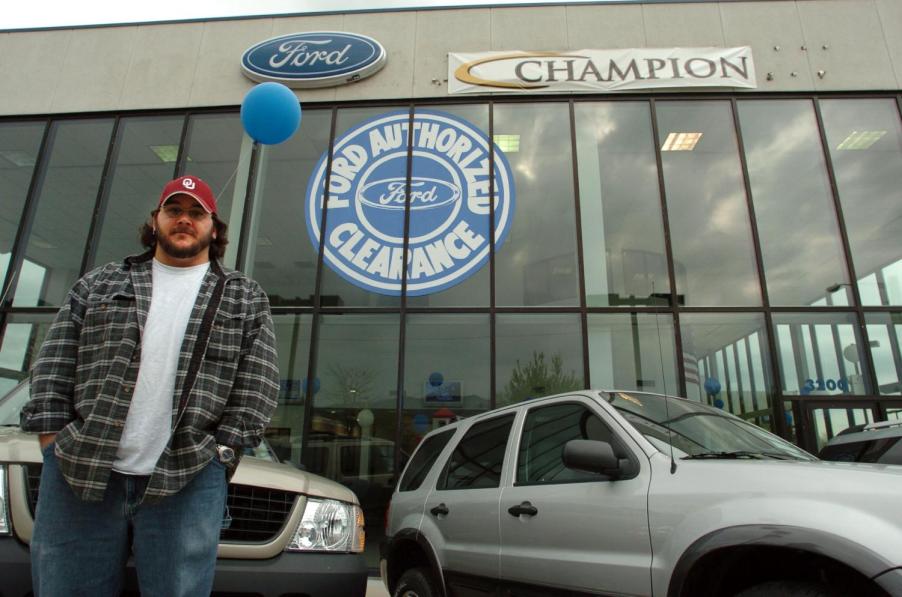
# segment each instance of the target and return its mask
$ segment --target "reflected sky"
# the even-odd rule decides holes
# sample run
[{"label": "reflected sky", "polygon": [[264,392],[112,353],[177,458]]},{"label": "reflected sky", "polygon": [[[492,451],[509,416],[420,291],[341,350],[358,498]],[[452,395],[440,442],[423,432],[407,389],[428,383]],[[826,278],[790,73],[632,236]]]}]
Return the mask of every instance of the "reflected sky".
[{"label": "reflected sky", "polygon": [[768,101],[739,101],[739,112],[748,165],[750,182],[767,282],[770,302],[774,305],[809,305],[825,295],[825,289],[833,284],[847,282],[836,215],[812,103],[806,100]]},{"label": "reflected sky", "polygon": [[670,132],[700,132],[704,135],[692,151],[662,151],[662,159],[678,291],[685,296],[685,304],[693,306],[756,305],[761,303],[751,237],[749,218],[729,102],[659,102],[658,106],[659,136],[664,140]]}]

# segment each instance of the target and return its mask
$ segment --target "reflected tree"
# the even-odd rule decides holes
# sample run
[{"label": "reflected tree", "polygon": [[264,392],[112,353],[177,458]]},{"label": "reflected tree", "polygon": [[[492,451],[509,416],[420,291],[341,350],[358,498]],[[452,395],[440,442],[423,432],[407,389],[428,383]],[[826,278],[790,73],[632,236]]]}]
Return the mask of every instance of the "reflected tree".
[{"label": "reflected tree", "polygon": [[375,376],[374,372],[369,369],[338,364],[333,364],[327,369],[334,382],[329,384],[327,393],[330,399],[348,406],[354,405],[370,397]]},{"label": "reflected tree", "polygon": [[555,394],[582,388],[583,383],[573,370],[565,372],[562,358],[558,353],[552,356],[550,362],[546,362],[544,352],[534,352],[529,362],[523,364],[518,360],[510,379],[502,393],[503,401],[507,403],[515,403],[524,400],[542,396]]}]

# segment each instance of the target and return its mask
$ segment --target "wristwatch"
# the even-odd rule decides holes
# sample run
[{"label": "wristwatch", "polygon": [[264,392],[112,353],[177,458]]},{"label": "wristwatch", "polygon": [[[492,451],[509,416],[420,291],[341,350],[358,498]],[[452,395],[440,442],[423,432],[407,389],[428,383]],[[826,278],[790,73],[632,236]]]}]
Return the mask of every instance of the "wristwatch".
[{"label": "wristwatch", "polygon": [[218,457],[220,462],[228,467],[234,466],[236,463],[236,454],[234,449],[225,445],[217,445]]}]

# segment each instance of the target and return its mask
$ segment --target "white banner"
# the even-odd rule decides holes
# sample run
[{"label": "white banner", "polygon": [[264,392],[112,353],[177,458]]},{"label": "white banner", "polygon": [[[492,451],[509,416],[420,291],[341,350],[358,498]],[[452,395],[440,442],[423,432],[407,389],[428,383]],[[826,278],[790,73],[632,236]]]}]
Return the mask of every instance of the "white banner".
[{"label": "white banner", "polygon": [[509,52],[449,53],[449,93],[483,93],[491,91],[526,93],[543,93],[559,91],[579,91],[588,92],[691,87],[727,87],[756,88],[755,70],[750,46],[730,48],[657,48],[598,50],[587,49],[562,52],[510,51]]}]

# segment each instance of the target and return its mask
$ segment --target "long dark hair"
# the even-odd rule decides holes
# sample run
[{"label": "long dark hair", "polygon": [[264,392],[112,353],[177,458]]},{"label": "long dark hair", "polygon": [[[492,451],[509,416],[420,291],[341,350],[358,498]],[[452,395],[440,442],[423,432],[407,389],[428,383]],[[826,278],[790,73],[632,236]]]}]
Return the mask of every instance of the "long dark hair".
[{"label": "long dark hair", "polygon": [[[225,254],[226,247],[229,241],[227,235],[228,225],[224,222],[220,220],[216,214],[212,214],[215,233],[216,233],[209,246],[209,256],[211,260],[214,259],[220,260]],[[160,209],[156,209],[151,212],[149,220],[143,223],[139,230],[140,241],[143,246],[149,249],[156,249],[157,240],[152,223]]]}]

